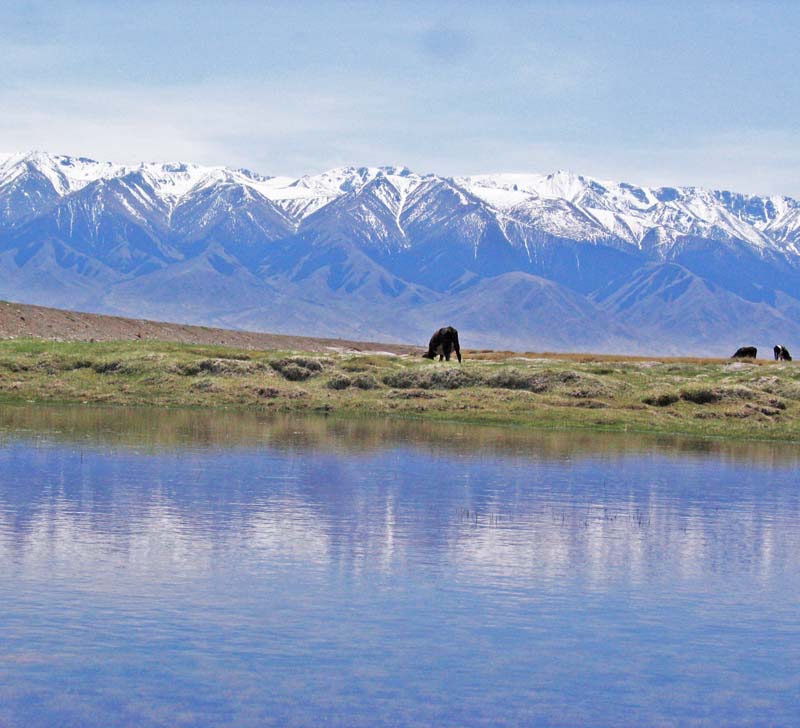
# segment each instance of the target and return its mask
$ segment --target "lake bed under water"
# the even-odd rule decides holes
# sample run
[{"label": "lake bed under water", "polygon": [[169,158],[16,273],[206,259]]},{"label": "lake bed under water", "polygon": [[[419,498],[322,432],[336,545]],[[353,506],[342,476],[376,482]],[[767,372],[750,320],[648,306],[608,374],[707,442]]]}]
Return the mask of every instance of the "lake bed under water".
[{"label": "lake bed under water", "polygon": [[0,412],[0,726],[216,725],[794,725],[800,703],[800,502],[797,446],[578,432],[543,432],[402,420],[271,417],[232,413],[51,407],[1,407]]}]

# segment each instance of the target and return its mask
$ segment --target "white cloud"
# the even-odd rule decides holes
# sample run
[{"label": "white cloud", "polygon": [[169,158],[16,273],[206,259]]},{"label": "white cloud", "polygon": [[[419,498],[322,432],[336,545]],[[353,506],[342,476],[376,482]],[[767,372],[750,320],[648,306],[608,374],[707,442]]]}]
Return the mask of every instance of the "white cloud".
[{"label": "white cloud", "polygon": [[[565,168],[595,176],[657,186],[685,184],[750,192],[800,196],[800,131],[745,129],[631,142],[624,138],[610,139],[601,134],[590,144],[579,128],[565,137],[553,131],[551,116],[510,119],[505,109],[477,107],[468,98],[433,99],[428,88],[388,87],[371,78],[350,89],[331,77],[304,84],[278,77],[273,81],[227,83],[220,80],[170,86],[46,84],[0,89],[0,151],[44,150],[120,162],[148,160],[179,160],[247,167],[269,174],[301,174],[343,164],[405,163],[421,172],[456,174],[503,171],[549,171]],[[558,87],[570,83],[570,76],[581,73],[579,64],[563,77],[556,74],[551,83]],[[539,72],[532,66],[531,78]]]},{"label": "white cloud", "polygon": [[648,144],[619,142],[594,144],[538,141],[510,146],[501,143],[494,147],[482,146],[466,173],[510,171],[523,172],[527,171],[546,172],[565,169],[599,178],[650,186],[694,186],[758,194],[788,195],[800,199],[800,132],[775,130],[739,130],[672,140],[668,143],[654,141]]},{"label": "white cloud", "polygon": [[5,149],[10,151],[34,148],[124,162],[177,159],[235,165],[252,164],[256,160],[272,157],[280,164],[287,164],[290,158],[281,150],[285,144],[304,138],[312,142],[317,135],[346,131],[349,119],[346,105],[335,97],[307,92],[265,88],[261,85],[233,84],[200,84],[152,88],[129,86],[53,86],[30,89],[26,93],[0,92],[0,138]]}]

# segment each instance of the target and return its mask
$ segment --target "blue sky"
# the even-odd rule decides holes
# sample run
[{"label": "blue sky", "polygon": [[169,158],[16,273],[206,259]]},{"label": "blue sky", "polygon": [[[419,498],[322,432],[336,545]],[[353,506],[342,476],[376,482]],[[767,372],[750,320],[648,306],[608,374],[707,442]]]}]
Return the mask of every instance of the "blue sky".
[{"label": "blue sky", "polygon": [[247,167],[269,174],[302,174],[344,164],[406,164],[418,171],[451,174],[564,169],[645,184],[693,184],[762,193],[800,194],[800,52],[796,32],[800,24],[800,3],[558,2],[395,2],[153,2],[106,2],[18,3],[0,10],[0,152],[36,149],[124,162],[176,159]]}]

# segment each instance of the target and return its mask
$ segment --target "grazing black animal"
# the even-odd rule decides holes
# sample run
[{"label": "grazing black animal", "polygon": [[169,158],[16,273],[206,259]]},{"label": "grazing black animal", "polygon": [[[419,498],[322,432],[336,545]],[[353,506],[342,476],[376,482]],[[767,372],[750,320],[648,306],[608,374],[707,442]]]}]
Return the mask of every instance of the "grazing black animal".
[{"label": "grazing black animal", "polygon": [[731,358],[757,358],[757,347],[748,346],[746,347],[741,347],[733,354]]},{"label": "grazing black animal", "polygon": [[457,330],[451,326],[447,326],[440,329],[434,333],[430,340],[428,351],[423,356],[424,358],[433,359],[438,355],[441,362],[443,358],[449,362],[452,350],[454,350],[460,363],[462,360]]},{"label": "grazing black animal", "polygon": [[777,362],[779,360],[784,361],[792,361],[792,357],[788,350],[785,346],[781,345],[775,345],[773,350],[774,352],[774,357]]}]

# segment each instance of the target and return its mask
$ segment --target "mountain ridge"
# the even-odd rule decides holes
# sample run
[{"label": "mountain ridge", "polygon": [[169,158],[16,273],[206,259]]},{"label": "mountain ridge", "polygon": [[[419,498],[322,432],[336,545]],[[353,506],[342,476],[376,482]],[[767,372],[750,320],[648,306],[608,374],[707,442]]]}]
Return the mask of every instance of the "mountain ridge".
[{"label": "mountain ridge", "polygon": [[264,175],[246,170],[178,163],[123,165],[37,152],[0,156],[0,296],[25,302],[132,316],[162,312],[190,323],[254,328],[325,335],[418,341],[443,322],[469,329],[473,344],[520,348],[644,352],[721,354],[751,338],[800,339],[794,314],[800,307],[800,203],[787,196],[763,197],[691,187],[643,187],[560,171],[549,175],[511,173],[454,177],[415,173],[406,167],[343,167],[297,178]]}]

